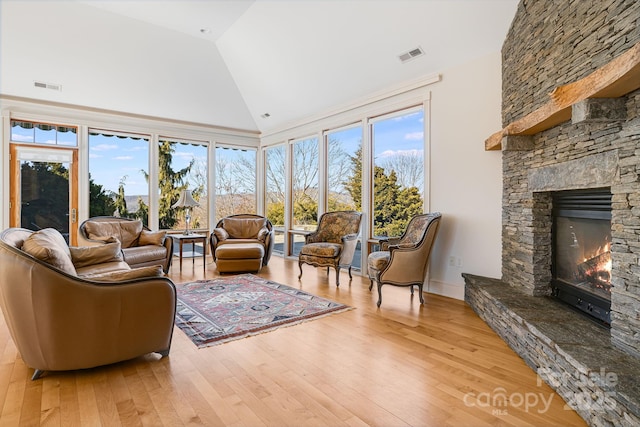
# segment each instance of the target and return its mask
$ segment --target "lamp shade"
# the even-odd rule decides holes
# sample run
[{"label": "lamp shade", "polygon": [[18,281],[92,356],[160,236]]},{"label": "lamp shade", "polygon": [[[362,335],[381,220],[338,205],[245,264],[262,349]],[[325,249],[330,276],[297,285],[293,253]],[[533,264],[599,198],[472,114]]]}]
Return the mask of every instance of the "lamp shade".
[{"label": "lamp shade", "polygon": [[200,206],[198,202],[194,200],[191,194],[191,190],[185,189],[181,192],[179,200],[176,203],[172,205],[172,208],[185,207],[195,207]]}]

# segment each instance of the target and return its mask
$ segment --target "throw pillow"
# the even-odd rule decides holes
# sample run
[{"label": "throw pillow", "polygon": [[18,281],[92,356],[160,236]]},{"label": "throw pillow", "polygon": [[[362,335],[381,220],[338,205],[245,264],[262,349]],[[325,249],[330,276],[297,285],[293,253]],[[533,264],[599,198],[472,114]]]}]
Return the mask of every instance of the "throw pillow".
[{"label": "throw pillow", "polygon": [[126,220],[100,221],[95,221],[87,220],[84,225],[85,230],[89,239],[94,240],[103,240],[112,236],[115,236],[121,243],[121,248],[127,248],[132,246],[136,246],[139,235],[143,228],[142,222],[139,220],[132,221]]},{"label": "throw pillow", "polygon": [[22,250],[30,255],[59,269],[71,275],[76,275],[76,271],[72,261],[69,248],[63,236],[56,230],[52,228],[46,228],[31,234],[23,243]]},{"label": "throw pillow", "polygon": [[139,237],[138,242],[138,246],[153,245],[162,245],[164,241],[166,235],[166,231],[149,231],[143,229]]},{"label": "throw pillow", "polygon": [[85,266],[111,262],[123,261],[120,242],[116,240],[116,242],[97,246],[75,247],[70,247],[70,253],[73,264],[77,268],[85,267]]},{"label": "throw pillow", "polygon": [[269,232],[268,228],[264,227],[258,233],[257,238],[262,241],[265,241],[266,238],[269,233]]},{"label": "throw pillow", "polygon": [[165,277],[161,266],[148,266],[146,267],[142,267],[119,271],[115,272],[103,273],[86,277],[90,280],[102,282],[117,282],[141,278],[160,277]]},{"label": "throw pillow", "polygon": [[215,228],[214,230],[214,234],[217,238],[217,239],[221,241],[225,240],[229,238],[229,234],[225,229],[221,228]]}]

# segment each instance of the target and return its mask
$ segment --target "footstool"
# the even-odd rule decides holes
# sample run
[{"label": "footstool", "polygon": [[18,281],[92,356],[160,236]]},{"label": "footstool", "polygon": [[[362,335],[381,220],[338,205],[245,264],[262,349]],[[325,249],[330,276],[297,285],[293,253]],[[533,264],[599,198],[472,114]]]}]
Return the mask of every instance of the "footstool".
[{"label": "footstool", "polygon": [[215,249],[216,265],[219,272],[224,273],[237,272],[260,271],[262,264],[262,260],[264,256],[264,248],[261,244],[255,243],[230,243],[221,245]]}]

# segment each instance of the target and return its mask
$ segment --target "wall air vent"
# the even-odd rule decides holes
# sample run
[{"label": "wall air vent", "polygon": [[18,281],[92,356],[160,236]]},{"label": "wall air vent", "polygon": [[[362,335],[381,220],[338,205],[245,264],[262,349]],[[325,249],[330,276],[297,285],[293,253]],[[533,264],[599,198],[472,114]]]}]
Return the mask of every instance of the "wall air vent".
[{"label": "wall air vent", "polygon": [[48,89],[52,90],[61,91],[63,87],[59,84],[54,84],[36,81],[34,81],[34,86],[38,88]]},{"label": "wall air vent", "polygon": [[403,63],[420,56],[424,55],[424,52],[421,47],[417,47],[417,48],[411,50],[398,56],[401,61]]}]

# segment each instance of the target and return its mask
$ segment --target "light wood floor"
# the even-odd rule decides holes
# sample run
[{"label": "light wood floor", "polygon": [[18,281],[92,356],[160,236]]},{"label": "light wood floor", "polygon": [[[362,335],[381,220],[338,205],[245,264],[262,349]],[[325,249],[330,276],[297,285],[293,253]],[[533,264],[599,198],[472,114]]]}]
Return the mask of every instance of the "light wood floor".
[{"label": "light wood floor", "polygon": [[[325,271],[305,265],[302,280],[297,281],[298,263],[277,257],[258,275],[353,306],[353,310],[209,348],[199,349],[176,327],[170,356],[161,360],[156,354],[109,366],[80,371],[47,373],[40,380],[30,381],[33,370],[24,365],[11,340],[4,321],[0,319],[0,425],[103,426],[121,425],[291,426],[576,426],[585,424],[575,412],[564,408],[564,401],[545,384],[538,384],[536,375],[464,302],[429,294],[423,307],[407,288],[383,287],[383,306],[377,310],[375,292],[368,292],[368,280],[356,275],[351,284],[343,272],[340,288],[336,288],[333,270],[328,281]],[[180,274],[176,262],[170,275],[176,283],[203,278],[202,260],[186,261]],[[206,278],[218,277],[209,257]]]}]

